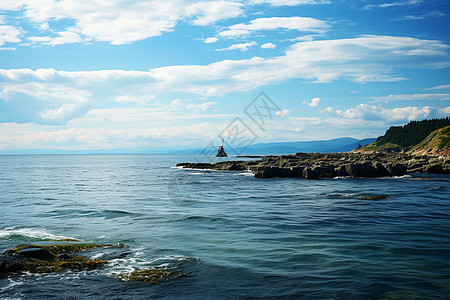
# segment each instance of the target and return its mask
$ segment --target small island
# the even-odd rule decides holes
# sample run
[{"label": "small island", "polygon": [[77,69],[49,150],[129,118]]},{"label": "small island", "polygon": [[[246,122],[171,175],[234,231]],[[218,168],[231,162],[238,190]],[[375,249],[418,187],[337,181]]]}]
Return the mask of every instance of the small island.
[{"label": "small island", "polygon": [[411,122],[404,126],[391,127],[385,134],[372,143],[349,152],[343,153],[298,153],[290,155],[266,156],[259,160],[251,161],[228,161],[213,163],[180,163],[176,166],[184,168],[238,171],[252,171],[256,177],[264,178],[283,177],[300,177],[308,179],[331,178],[342,176],[363,177],[401,176],[410,173],[423,173],[450,174],[450,119],[448,118],[436,119]]}]

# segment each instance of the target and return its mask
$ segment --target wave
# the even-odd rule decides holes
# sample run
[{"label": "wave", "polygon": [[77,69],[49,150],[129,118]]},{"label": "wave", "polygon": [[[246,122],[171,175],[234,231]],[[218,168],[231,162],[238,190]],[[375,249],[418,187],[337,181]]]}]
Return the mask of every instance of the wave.
[{"label": "wave", "polygon": [[[106,273],[107,276],[112,277],[116,277],[121,274],[128,273],[138,270],[152,268],[161,268],[171,270],[183,270],[199,261],[199,258],[180,254],[163,254],[149,259],[144,256],[144,248],[136,248],[130,250],[127,256],[110,259],[104,270],[97,270],[100,272]],[[96,258],[101,258],[101,255],[97,255]]]},{"label": "wave", "polygon": [[249,176],[254,177],[254,173],[253,173],[250,171],[244,171],[246,172],[241,172],[233,173],[233,175],[238,175],[238,176],[240,175],[245,176]]},{"label": "wave", "polygon": [[356,193],[335,193],[326,195],[330,198],[335,199],[347,199],[358,198],[364,194],[362,192],[358,192]]},{"label": "wave", "polygon": [[229,221],[231,220],[219,217],[215,217],[199,216],[188,216],[190,217],[186,217],[176,220],[176,222],[196,221],[198,221],[215,222],[220,221]]},{"label": "wave", "polygon": [[41,241],[82,241],[72,237],[62,235],[58,235],[50,233],[41,228],[33,227],[17,228],[19,227],[6,227],[0,231],[0,239],[13,240]]}]

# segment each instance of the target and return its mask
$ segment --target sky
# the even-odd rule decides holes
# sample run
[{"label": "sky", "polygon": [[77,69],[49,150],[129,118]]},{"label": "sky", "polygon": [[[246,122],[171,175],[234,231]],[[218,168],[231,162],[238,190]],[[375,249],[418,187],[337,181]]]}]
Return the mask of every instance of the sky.
[{"label": "sky", "polygon": [[0,150],[37,149],[85,150],[104,149],[169,149],[201,147],[219,144],[222,137],[231,141],[269,142],[302,141],[351,137],[360,139],[380,136],[391,126],[403,125],[410,121],[450,116],[450,5],[448,1],[428,0],[339,1],[335,0],[107,0],[0,0]]}]

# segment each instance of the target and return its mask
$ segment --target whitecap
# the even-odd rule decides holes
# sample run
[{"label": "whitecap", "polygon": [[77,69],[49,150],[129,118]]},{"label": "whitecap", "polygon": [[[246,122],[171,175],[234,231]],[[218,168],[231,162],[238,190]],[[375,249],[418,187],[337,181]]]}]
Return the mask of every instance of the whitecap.
[{"label": "whitecap", "polygon": [[68,239],[79,240],[74,238],[66,236],[53,234],[46,231],[40,228],[31,227],[25,228],[9,227],[0,230],[0,239],[8,239],[12,236],[18,236],[26,238],[38,239],[43,240],[57,240]]},{"label": "whitecap", "polygon": [[[15,288],[15,287],[23,284],[25,282],[22,280],[14,280],[10,278],[8,278],[9,282],[7,285],[1,288],[0,287],[0,291],[4,292],[5,291]],[[10,298],[8,299],[12,299],[14,298]],[[6,298],[1,298],[4,299]],[[19,299],[21,298],[16,298]]]},{"label": "whitecap", "polygon": [[249,171],[245,171],[247,172],[242,172],[234,173],[234,175],[240,175],[247,176],[251,176],[253,177],[254,175],[255,174]]}]

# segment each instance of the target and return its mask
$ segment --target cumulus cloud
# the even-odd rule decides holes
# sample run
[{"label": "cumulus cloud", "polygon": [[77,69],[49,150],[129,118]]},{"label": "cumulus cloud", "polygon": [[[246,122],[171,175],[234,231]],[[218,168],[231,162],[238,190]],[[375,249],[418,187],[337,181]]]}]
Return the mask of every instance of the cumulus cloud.
[{"label": "cumulus cloud", "polygon": [[229,47],[226,48],[216,49],[216,51],[225,51],[234,50],[247,51],[249,47],[257,45],[257,43],[253,41],[252,42],[244,43],[234,44]]},{"label": "cumulus cloud", "polygon": [[205,39],[204,42],[204,43],[208,44],[210,43],[214,43],[218,41],[218,38],[214,37],[209,37]]},{"label": "cumulus cloud", "polygon": [[[55,120],[62,122],[67,121],[77,115],[82,115],[90,108],[116,101],[121,102],[139,103],[140,99],[150,99],[154,96],[168,91],[199,95],[203,97],[215,96],[240,91],[250,91],[262,86],[279,83],[292,79],[300,79],[304,81],[329,82],[342,78],[359,82],[394,81],[404,79],[394,72],[397,68],[443,68],[450,65],[447,53],[448,46],[438,41],[417,39],[407,37],[366,36],[352,39],[328,40],[305,42],[298,43],[289,48],[284,55],[270,58],[255,57],[242,60],[224,60],[205,65],[185,65],[161,67],[146,71],[105,70],[99,71],[66,71],[50,69],[40,69],[36,70],[24,69],[0,70],[0,111],[8,111],[0,119],[4,122],[11,119],[13,110],[23,121],[40,122],[51,121],[42,117],[52,114],[37,114],[47,110],[59,110],[61,118]],[[77,109],[72,110],[73,114],[61,114],[68,109],[59,109],[65,104],[73,104]],[[30,105],[23,104],[24,99],[28,99]],[[10,107],[15,102],[15,108]]]},{"label": "cumulus cloud", "polygon": [[380,106],[376,106],[367,104],[360,104],[353,108],[344,111],[336,110],[336,114],[341,117],[353,119],[376,120],[382,120],[390,122],[403,121],[408,121],[427,118],[433,115],[437,115],[437,110],[432,108],[428,106],[420,107],[410,106],[391,109],[387,109]]},{"label": "cumulus cloud", "polygon": [[195,25],[199,25],[203,26],[208,25],[214,23],[219,20],[237,17],[243,14],[241,8],[242,4],[237,2],[231,1],[210,1],[206,2],[198,2],[186,7],[186,11],[188,16],[194,16],[195,19],[191,22]]},{"label": "cumulus cloud", "polygon": [[235,38],[239,37],[248,36],[255,32],[265,30],[279,30],[277,29],[291,30],[322,33],[328,28],[328,24],[324,21],[308,17],[273,17],[269,18],[260,18],[252,20],[247,24],[241,23],[230,26],[225,30],[219,33],[219,36]]},{"label": "cumulus cloud", "polygon": [[281,116],[288,115],[293,111],[291,110],[280,110],[276,112],[277,116]]},{"label": "cumulus cloud", "polygon": [[320,98],[316,97],[312,99],[310,103],[308,103],[304,102],[304,103],[309,105],[311,107],[316,107],[318,106],[320,102]]},{"label": "cumulus cloud", "polygon": [[0,10],[15,10],[23,14],[23,18],[28,20],[31,24],[43,30],[47,30],[51,33],[49,26],[49,21],[58,20],[65,20],[72,25],[61,32],[67,32],[58,37],[44,36],[51,38],[41,40],[45,43],[50,43],[54,40],[55,45],[65,42],[72,42],[76,40],[74,33],[79,35],[80,41],[89,40],[109,42],[116,45],[125,44],[161,35],[166,32],[173,31],[176,25],[181,21],[190,20],[192,24],[203,26],[222,20],[239,16],[243,14],[241,2],[229,0],[206,1],[176,0],[167,0],[163,1],[155,0],[137,0],[133,2],[117,0],[104,1],[100,0],[46,0],[45,2],[28,0],[5,0],[0,3]]},{"label": "cumulus cloud", "polygon": [[21,31],[17,28],[13,26],[7,25],[0,25],[0,46],[2,46],[6,43],[17,43],[21,41],[20,36],[22,35]]},{"label": "cumulus cloud", "polygon": [[266,49],[272,49],[276,48],[276,45],[270,42],[268,43],[263,44],[262,43],[261,48]]}]

